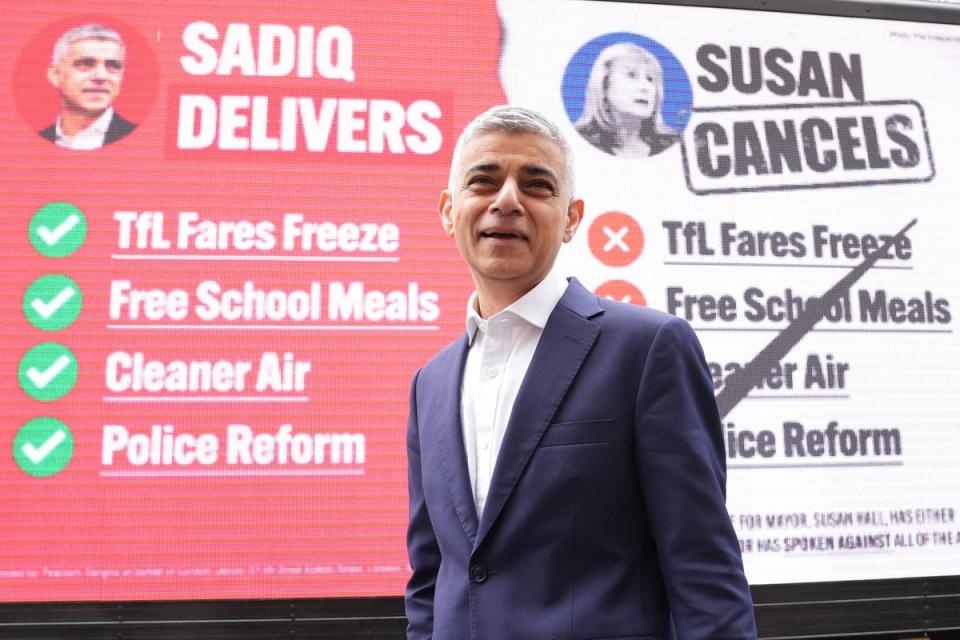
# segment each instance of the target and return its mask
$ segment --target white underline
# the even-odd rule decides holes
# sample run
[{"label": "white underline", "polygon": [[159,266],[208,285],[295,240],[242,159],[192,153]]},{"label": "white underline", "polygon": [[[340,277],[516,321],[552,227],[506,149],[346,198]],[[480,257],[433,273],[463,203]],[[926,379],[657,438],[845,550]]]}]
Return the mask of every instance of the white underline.
[{"label": "white underline", "polygon": [[312,470],[135,470],[99,471],[99,477],[242,477],[246,476],[255,477],[306,476],[360,476],[365,474],[365,469],[314,469]]},{"label": "white underline", "polygon": [[393,326],[385,325],[276,325],[262,324],[244,325],[238,324],[216,325],[174,325],[152,324],[107,324],[106,328],[115,330],[142,329],[171,330],[241,330],[245,329],[262,330],[295,331],[299,330],[308,331],[349,331],[353,330],[366,331],[434,331],[439,329],[439,325],[397,325]]},{"label": "white underline", "polygon": [[180,396],[139,396],[103,396],[103,402],[126,403],[179,402],[183,403],[202,402],[240,402],[263,403],[304,403],[309,401],[309,397],[305,396]]},{"label": "white underline", "polygon": [[400,257],[392,256],[286,256],[234,255],[158,254],[111,254],[111,259],[122,260],[161,260],[184,261],[267,261],[290,262],[398,262]]}]

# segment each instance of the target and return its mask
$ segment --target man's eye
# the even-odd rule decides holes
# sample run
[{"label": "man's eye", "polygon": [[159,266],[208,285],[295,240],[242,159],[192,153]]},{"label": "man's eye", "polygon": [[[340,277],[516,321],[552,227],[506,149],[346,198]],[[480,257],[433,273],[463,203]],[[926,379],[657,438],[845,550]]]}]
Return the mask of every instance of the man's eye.
[{"label": "man's eye", "polygon": [[123,62],[118,60],[107,60],[105,63],[106,68],[110,71],[117,72],[122,71],[123,67]]},{"label": "man's eye", "polygon": [[468,182],[468,186],[485,186],[494,184],[494,181],[490,178],[486,176],[475,176],[470,178]]},{"label": "man's eye", "polygon": [[547,191],[551,193],[555,192],[552,184],[548,182],[541,180],[536,180],[529,183],[528,182],[528,186],[533,189]]},{"label": "man's eye", "polygon": [[78,69],[85,70],[92,69],[95,65],[95,60],[92,58],[79,58],[74,61],[73,66]]}]

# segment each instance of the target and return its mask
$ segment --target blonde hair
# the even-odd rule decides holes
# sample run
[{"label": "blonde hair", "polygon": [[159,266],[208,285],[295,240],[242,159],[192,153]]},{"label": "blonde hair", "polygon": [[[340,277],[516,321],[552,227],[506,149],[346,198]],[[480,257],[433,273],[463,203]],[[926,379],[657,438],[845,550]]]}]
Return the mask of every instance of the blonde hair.
[{"label": "blonde hair", "polygon": [[613,63],[626,58],[638,59],[650,71],[656,86],[656,94],[652,122],[654,134],[663,135],[677,135],[677,131],[665,123],[662,113],[664,86],[663,72],[659,59],[641,46],[628,42],[621,42],[605,48],[594,62],[586,87],[583,112],[574,124],[578,129],[595,123],[603,129],[618,135],[622,126],[617,113],[609,103],[607,96]]}]

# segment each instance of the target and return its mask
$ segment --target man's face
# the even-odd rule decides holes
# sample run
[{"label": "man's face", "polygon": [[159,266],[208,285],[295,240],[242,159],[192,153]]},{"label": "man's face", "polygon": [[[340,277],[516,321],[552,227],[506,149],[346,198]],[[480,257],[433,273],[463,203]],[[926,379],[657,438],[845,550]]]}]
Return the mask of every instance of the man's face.
[{"label": "man's face", "polygon": [[112,103],[118,94],[123,76],[125,50],[117,41],[91,38],[72,42],[65,56],[48,70],[48,78],[52,85],[60,91],[65,109],[89,116],[97,116],[103,113]]},{"label": "man's face", "polygon": [[539,283],[551,269],[562,243],[571,240],[582,217],[583,201],[571,199],[568,186],[564,184],[564,161],[561,151],[551,140],[536,134],[513,134],[502,132],[478,134],[464,145],[454,183],[454,192],[443,191],[439,208],[444,229],[452,236],[469,266],[478,289],[521,295]]}]

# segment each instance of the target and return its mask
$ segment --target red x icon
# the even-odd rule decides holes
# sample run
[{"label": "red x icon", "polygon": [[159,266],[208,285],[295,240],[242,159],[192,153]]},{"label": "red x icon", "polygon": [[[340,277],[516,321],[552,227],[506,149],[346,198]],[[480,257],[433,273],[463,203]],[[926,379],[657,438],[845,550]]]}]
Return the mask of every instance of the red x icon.
[{"label": "red x icon", "polygon": [[635,304],[641,306],[646,306],[647,302],[642,292],[632,284],[623,280],[611,280],[600,285],[594,292],[597,296],[621,302]]},{"label": "red x icon", "polygon": [[616,211],[610,211],[597,217],[591,226],[588,235],[588,244],[594,256],[602,263],[608,266],[618,267],[629,265],[639,257],[644,247],[644,234],[642,228],[634,218],[624,213]]}]

